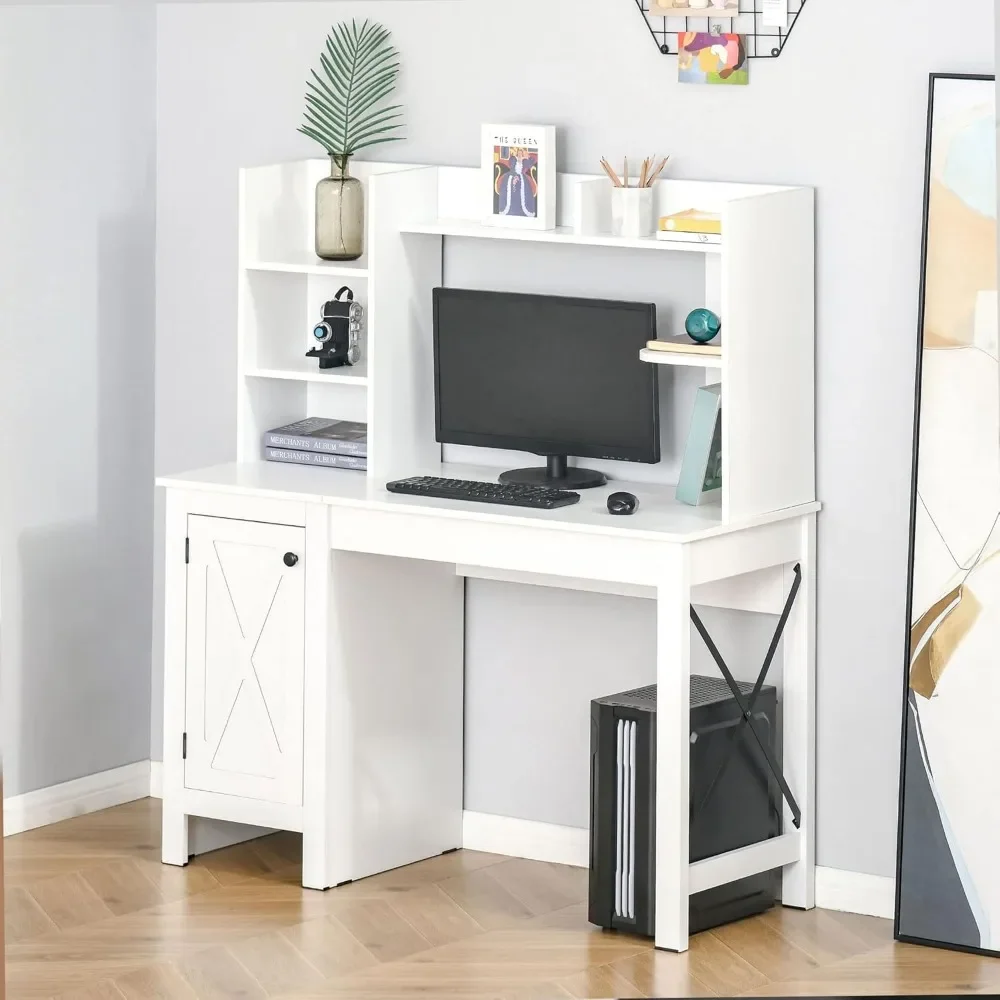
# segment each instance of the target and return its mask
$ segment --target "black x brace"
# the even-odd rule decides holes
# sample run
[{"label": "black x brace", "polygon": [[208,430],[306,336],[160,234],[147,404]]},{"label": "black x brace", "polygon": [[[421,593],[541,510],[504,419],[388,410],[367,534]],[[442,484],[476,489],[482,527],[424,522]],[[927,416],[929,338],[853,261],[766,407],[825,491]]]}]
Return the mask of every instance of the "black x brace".
[{"label": "black x brace", "polygon": [[767,742],[758,731],[753,715],[753,710],[775,655],[801,584],[801,565],[794,566],[794,580],[786,600],[765,658],[752,692],[747,701],[721,654],[694,607],[689,608],[691,619],[720,670],[741,710],[743,716],[738,727],[732,734],[729,752],[709,786],[699,809],[707,802],[733,755],[736,741],[745,727],[749,728],[773,775],[792,814],[794,826],[798,829],[801,824],[801,811]]}]

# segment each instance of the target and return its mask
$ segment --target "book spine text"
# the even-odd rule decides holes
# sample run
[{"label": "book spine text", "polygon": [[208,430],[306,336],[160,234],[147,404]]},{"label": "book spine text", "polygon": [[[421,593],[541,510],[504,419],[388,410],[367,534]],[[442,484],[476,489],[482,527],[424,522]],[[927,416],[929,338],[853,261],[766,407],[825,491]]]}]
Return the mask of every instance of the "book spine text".
[{"label": "book spine text", "polygon": [[289,450],[281,448],[266,447],[264,453],[266,460],[291,464],[318,465],[327,467],[363,471],[367,470],[367,459],[363,457],[331,454],[327,452],[303,451]]},{"label": "book spine text", "polygon": [[367,456],[367,441],[362,441],[327,439],[291,436],[270,432],[264,435],[264,448],[273,448],[326,453],[364,458]]}]

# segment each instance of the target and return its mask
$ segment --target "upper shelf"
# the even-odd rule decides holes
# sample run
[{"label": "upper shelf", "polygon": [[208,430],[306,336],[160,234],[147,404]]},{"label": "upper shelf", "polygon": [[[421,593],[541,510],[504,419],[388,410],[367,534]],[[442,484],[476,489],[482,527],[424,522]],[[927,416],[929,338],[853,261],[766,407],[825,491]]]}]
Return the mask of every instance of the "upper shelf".
[{"label": "upper shelf", "polygon": [[254,259],[244,262],[246,270],[257,271],[326,276],[360,279],[369,277],[362,257],[361,265],[349,262],[333,262],[325,261],[310,253],[285,254],[279,259],[260,260]]},{"label": "upper shelf", "polygon": [[249,377],[333,384],[352,385],[358,387],[366,387],[369,381],[367,359],[357,366],[345,366],[328,370],[320,370],[315,359],[302,358],[299,362],[279,367],[253,366],[247,368],[243,373]]},{"label": "upper shelf", "polygon": [[653,364],[683,367],[710,368],[724,368],[723,356],[694,353],[671,352],[642,349],[639,356],[642,361]]},{"label": "upper shelf", "polygon": [[654,238],[625,238],[608,235],[587,236],[578,234],[570,227],[564,226],[551,230],[535,230],[490,226],[473,220],[440,218],[432,222],[406,225],[402,229],[403,234],[423,234],[472,238],[617,248],[718,254],[723,249],[719,243],[707,244],[696,242],[658,240]]}]

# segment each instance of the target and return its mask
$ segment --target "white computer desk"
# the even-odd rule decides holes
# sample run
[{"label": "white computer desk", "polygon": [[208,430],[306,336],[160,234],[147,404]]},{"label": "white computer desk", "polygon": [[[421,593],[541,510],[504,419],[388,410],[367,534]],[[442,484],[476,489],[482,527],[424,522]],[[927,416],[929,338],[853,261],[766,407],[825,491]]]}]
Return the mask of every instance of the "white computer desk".
[{"label": "white computer desk", "polygon": [[[268,803],[187,789],[182,756],[171,752],[184,730],[185,566],[178,560],[167,559],[164,802],[164,861],[183,865],[188,859],[187,816],[207,816],[303,831],[303,885],[322,889],[461,845],[464,618],[464,576],[476,576],[653,598],[657,604],[657,730],[656,945],[680,952],[688,947],[688,895],[754,872],[783,867],[783,904],[807,909],[814,905],[815,520],[819,505],[812,503],[725,525],[718,507],[691,508],[676,504],[669,488],[615,482],[613,489],[629,489],[640,498],[640,510],[632,517],[612,517],[604,506],[611,487],[585,492],[579,505],[548,512],[389,495],[378,481],[353,473],[252,463],[223,466],[159,480],[166,487],[167,553],[181,551],[191,515],[304,528],[304,665],[301,802]],[[786,807],[784,833],[776,839],[698,863],[688,864],[690,607],[693,603],[777,612],[793,567],[800,565],[803,579],[784,636],[782,721],[783,770],[802,811],[801,827],[794,830]],[[497,470],[444,467],[419,471],[473,478],[493,478]]]}]

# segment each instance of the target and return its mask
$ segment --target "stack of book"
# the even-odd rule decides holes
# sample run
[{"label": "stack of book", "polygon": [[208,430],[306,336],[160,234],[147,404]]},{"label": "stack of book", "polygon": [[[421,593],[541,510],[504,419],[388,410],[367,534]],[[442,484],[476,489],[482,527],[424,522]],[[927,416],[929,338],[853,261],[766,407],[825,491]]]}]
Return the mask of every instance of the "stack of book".
[{"label": "stack of book", "polygon": [[721,214],[691,209],[660,218],[656,237],[660,240],[720,244],[722,239]]},{"label": "stack of book", "polygon": [[263,437],[263,456],[268,461],[367,471],[367,426],[362,423],[322,418],[308,418],[266,432]]}]

